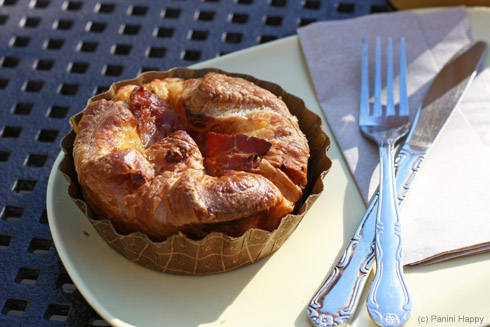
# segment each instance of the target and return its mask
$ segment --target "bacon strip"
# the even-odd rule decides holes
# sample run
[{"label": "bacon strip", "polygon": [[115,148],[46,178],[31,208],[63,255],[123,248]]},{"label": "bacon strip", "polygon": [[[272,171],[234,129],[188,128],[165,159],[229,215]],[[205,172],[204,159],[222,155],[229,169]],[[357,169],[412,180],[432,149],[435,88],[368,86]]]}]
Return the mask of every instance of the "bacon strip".
[{"label": "bacon strip", "polygon": [[225,134],[220,134],[213,132],[209,132],[206,136],[205,156],[211,157],[231,153],[242,153],[259,155],[265,155],[269,150],[272,144],[264,139],[259,138],[242,134],[229,135]]},{"label": "bacon strip", "polygon": [[138,129],[143,146],[147,148],[169,135],[176,130],[186,130],[187,124],[184,119],[173,110],[169,105],[154,94],[147,90],[142,86],[134,89],[134,90],[130,96],[130,109],[138,123]]}]

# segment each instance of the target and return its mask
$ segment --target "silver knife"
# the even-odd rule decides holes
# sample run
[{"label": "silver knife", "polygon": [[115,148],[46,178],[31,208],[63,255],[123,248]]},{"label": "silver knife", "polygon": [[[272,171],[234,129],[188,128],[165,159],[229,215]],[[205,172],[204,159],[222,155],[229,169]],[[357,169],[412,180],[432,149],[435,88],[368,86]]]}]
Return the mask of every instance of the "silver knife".
[{"label": "silver knife", "polygon": [[[465,47],[452,57],[437,75],[433,81],[421,107],[420,107],[414,120],[413,126],[395,160],[395,165],[397,170],[396,183],[399,205],[405,199],[417,173],[421,167],[428,153],[473,79],[486,49],[486,42],[478,41]],[[348,321],[356,308],[375,255],[374,241],[378,194],[375,194],[359,226],[336,266],[312,299],[307,309],[310,320],[314,326],[326,327],[339,325]]]}]

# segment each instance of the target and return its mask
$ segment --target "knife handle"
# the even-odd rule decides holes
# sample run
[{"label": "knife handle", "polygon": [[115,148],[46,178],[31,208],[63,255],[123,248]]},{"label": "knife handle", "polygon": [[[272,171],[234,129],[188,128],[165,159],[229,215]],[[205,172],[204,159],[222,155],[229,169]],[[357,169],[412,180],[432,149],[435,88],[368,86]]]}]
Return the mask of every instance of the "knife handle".
[{"label": "knife handle", "polygon": [[[375,252],[374,242],[378,195],[377,193],[373,198],[355,233],[337,264],[324,283],[313,297],[307,309],[310,320],[314,326],[325,327],[337,326],[348,321],[356,309],[362,292],[374,260]],[[399,205],[402,204],[427,154],[427,151],[419,151],[405,144],[395,159],[396,183]]]},{"label": "knife handle", "polygon": [[375,251],[373,242],[375,233],[375,228],[378,194],[376,194],[364,216],[357,230],[348,245],[339,261],[324,283],[320,288],[312,299],[308,307],[308,313],[310,320],[315,326],[324,327],[337,326],[341,324],[346,323],[354,312],[357,306],[374,258]]},{"label": "knife handle", "polygon": [[419,150],[405,144],[400,151],[397,156],[395,160],[396,178],[396,183],[398,199],[398,205],[401,206],[402,202],[405,200],[410,188],[428,153],[428,151]]}]

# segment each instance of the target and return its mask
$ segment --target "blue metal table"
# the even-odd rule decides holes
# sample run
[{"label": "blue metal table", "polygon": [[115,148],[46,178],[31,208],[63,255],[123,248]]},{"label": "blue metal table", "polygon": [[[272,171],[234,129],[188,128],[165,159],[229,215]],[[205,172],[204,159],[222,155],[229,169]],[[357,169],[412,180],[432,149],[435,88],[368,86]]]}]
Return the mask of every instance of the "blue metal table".
[{"label": "blue metal table", "polygon": [[295,34],[297,28],[316,21],[349,18],[367,14],[394,10],[386,0],[349,0],[341,1],[319,0],[169,0],[162,1],[68,0],[2,0],[0,4],[0,154],[0,327],[27,326],[109,326],[106,322],[93,310],[76,289],[58,256],[51,237],[46,210],[46,188],[51,168],[60,150],[59,141],[70,129],[68,121],[71,116],[82,110],[88,98],[107,89],[115,81],[134,77],[141,72],[189,65],[245,48]]}]

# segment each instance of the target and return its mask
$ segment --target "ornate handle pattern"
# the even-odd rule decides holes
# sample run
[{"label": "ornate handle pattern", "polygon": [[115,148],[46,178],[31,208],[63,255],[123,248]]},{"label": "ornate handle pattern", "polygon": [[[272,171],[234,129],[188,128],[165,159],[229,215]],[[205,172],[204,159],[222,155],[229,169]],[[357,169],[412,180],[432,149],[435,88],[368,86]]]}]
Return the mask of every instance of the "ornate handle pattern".
[{"label": "ornate handle pattern", "polygon": [[410,318],[412,310],[412,301],[404,277],[402,259],[402,242],[401,227],[398,209],[395,185],[394,161],[393,157],[394,147],[393,143],[388,142],[380,147],[380,170],[381,180],[379,194],[375,236],[376,252],[376,272],[367,301],[367,309],[372,319],[380,326],[401,326]]},{"label": "ornate handle pattern", "polygon": [[[314,326],[325,327],[337,326],[348,321],[356,308],[374,259],[375,250],[374,245],[376,215],[378,206],[378,193],[373,198],[360,224],[336,266],[312,299],[308,308],[308,316]],[[395,159],[396,181],[399,205],[403,202],[428,152],[413,149],[405,145]]]},{"label": "ornate handle pattern", "polygon": [[[375,198],[371,203],[369,208],[363,218],[361,224],[352,238],[343,255],[330,275],[311,301],[308,310],[309,316],[314,325],[324,327],[337,326],[348,321],[355,310],[366,280],[371,268],[374,257],[374,219],[376,215],[377,203],[377,194]],[[368,240],[370,234],[372,237]]]}]

